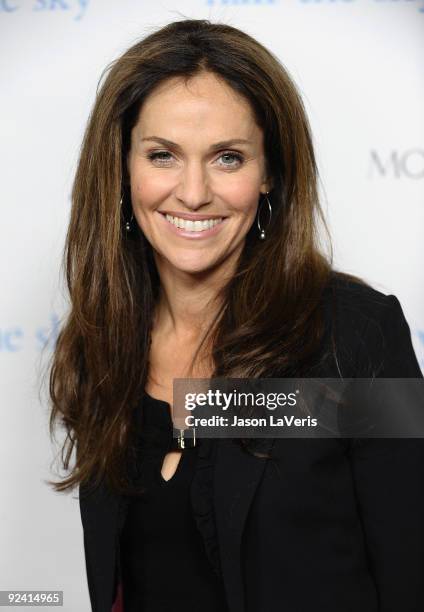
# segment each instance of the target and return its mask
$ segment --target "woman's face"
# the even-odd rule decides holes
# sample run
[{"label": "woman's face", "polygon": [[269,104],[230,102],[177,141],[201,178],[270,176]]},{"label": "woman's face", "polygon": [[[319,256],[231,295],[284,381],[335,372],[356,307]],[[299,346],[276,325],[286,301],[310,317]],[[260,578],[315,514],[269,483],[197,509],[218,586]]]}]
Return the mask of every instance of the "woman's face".
[{"label": "woman's face", "polygon": [[249,104],[228,86],[211,73],[203,73],[193,78],[185,85],[181,78],[172,78],[161,84],[144,102],[131,135],[131,146],[127,161],[130,178],[132,206],[138,224],[152,247],[159,271],[165,267],[175,273],[179,271],[190,274],[212,271],[218,266],[226,267],[236,260],[243,247],[245,237],[255,218],[260,194],[269,191],[266,180],[262,130],[256,124]]}]

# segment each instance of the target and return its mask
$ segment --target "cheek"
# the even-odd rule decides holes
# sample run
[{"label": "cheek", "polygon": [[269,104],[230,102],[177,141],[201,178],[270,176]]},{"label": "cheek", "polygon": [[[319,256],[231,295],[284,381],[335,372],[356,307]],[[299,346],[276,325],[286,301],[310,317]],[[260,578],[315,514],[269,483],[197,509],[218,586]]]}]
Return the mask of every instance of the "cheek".
[{"label": "cheek", "polygon": [[248,217],[254,216],[258,205],[259,197],[257,184],[250,184],[245,182],[239,184],[237,188],[228,193],[226,198],[228,206],[236,213]]},{"label": "cheek", "polygon": [[151,173],[139,171],[132,175],[131,180],[131,191],[132,201],[134,206],[143,208],[155,203],[163,198],[167,191],[165,182],[160,179],[158,175],[152,175]]}]

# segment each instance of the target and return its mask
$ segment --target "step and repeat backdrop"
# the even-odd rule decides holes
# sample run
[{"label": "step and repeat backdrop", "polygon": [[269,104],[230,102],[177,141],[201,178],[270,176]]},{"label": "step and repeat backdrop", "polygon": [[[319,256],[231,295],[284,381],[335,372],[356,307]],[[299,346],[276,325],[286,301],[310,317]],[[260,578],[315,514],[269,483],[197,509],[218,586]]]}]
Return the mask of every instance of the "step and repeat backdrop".
[{"label": "step and repeat backdrop", "polygon": [[424,115],[424,0],[6,0],[0,0],[0,122],[1,202],[0,247],[1,251],[0,350],[1,377],[0,478],[2,489],[0,509],[0,589],[64,590],[64,611],[89,610],[77,493],[62,495],[53,493],[43,480],[55,477],[55,448],[50,445],[47,422],[46,368],[67,303],[60,263],[70,208],[70,193],[83,131],[94,100],[99,77],[107,64],[142,37],[168,22],[185,18],[206,18],[240,27],[258,39],[279,57],[299,87],[310,119],[320,172],[322,203],[332,235],[335,267],[361,276],[379,290],[397,295],[410,325],[415,351],[424,370]]}]

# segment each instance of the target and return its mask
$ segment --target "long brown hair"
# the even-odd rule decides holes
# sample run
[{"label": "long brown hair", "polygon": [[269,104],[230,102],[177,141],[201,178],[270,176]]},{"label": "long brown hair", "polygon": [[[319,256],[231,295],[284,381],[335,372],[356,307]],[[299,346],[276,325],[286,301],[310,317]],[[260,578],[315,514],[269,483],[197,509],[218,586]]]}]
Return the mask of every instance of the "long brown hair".
[{"label": "long brown hair", "polygon": [[127,235],[123,225],[131,213],[128,176],[125,161],[130,145],[130,135],[144,99],[165,79],[178,76],[186,80],[204,70],[214,73],[250,102],[257,123],[263,130],[268,176],[272,176],[272,222],[265,241],[259,241],[254,224],[248,234],[235,275],[221,290],[222,305],[208,332],[215,377],[239,378],[299,375],[314,361],[324,329],[318,304],[331,275],[331,255],[324,256],[318,245],[318,222],[326,230],[317,192],[318,175],[310,129],[302,101],[290,76],[279,60],[256,40],[232,26],[188,19],[170,24],[148,35],[111,64],[98,93],[86,128],[72,192],[72,207],[63,261],[70,298],[71,309],[59,334],[52,362],[49,390],[52,404],[50,433],[59,419],[67,434],[62,450],[62,466],[68,471],[74,446],[77,460],[68,477],[52,484],[57,491],[64,491],[92,477],[96,482],[105,476],[111,486],[122,493],[131,489],[125,471],[134,411],[145,385],[153,315],[160,281],[155,267],[151,247],[139,227]]}]

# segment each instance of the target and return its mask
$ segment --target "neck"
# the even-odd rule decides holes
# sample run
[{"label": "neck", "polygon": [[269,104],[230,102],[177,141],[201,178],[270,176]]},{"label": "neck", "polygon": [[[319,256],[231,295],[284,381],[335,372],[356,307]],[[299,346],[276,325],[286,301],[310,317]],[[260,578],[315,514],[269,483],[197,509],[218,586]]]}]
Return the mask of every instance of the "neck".
[{"label": "neck", "polygon": [[168,337],[172,336],[181,341],[196,341],[202,333],[206,332],[222,303],[218,293],[234,272],[234,260],[202,273],[187,273],[170,266],[168,262],[164,262],[155,255],[156,264],[160,278],[161,284],[159,298],[156,309],[154,326],[161,329],[164,334]]}]

